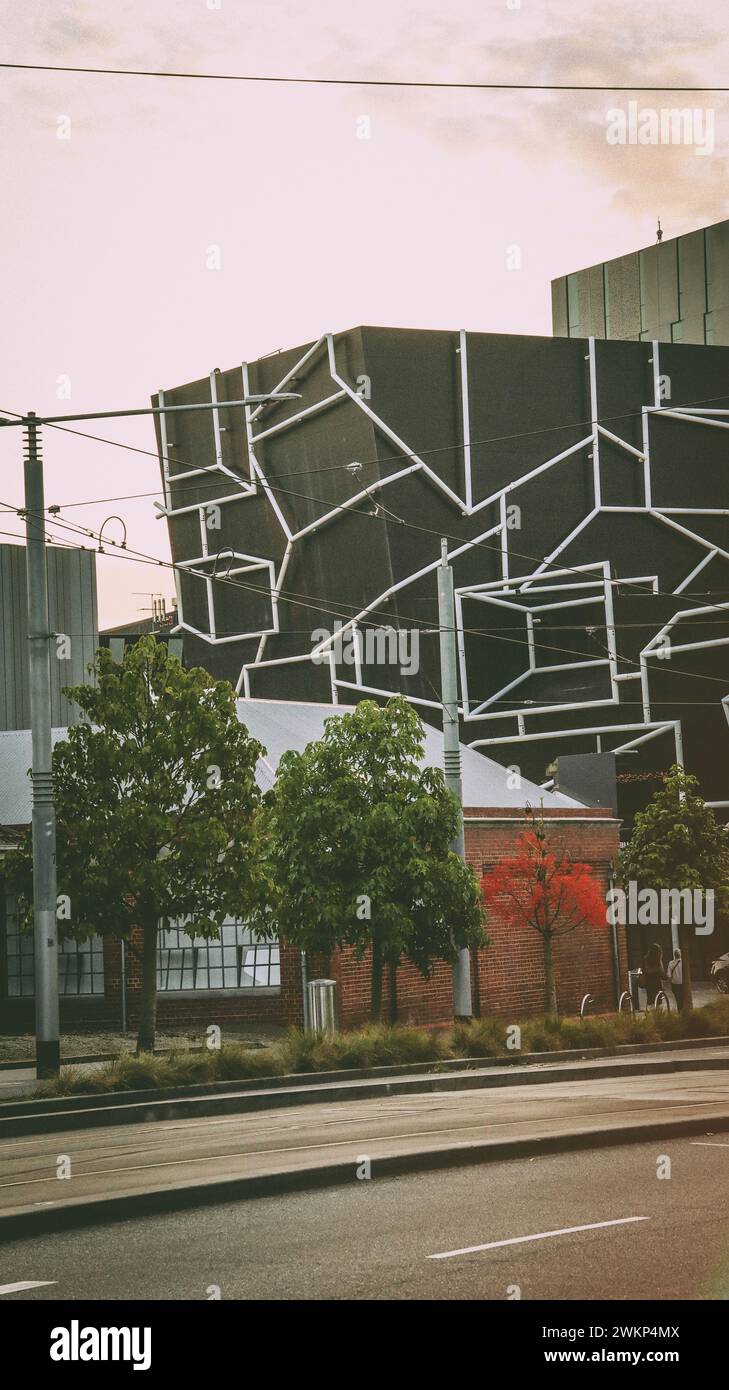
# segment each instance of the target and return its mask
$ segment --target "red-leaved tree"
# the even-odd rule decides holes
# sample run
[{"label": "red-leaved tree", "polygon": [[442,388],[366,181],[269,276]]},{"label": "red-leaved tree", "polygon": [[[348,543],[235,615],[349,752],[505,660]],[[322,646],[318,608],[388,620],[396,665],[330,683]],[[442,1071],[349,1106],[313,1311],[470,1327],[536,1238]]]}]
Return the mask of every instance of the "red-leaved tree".
[{"label": "red-leaved tree", "polygon": [[499,908],[516,927],[529,926],[541,935],[544,949],[545,1007],[548,1014],[557,1014],[557,1002],[554,957],[554,940],[587,923],[598,928],[606,923],[606,902],[603,890],[590,865],[571,861],[563,847],[551,843],[544,819],[529,812],[529,829],[518,837],[515,855],[503,859],[482,878],[482,891],[485,904]]}]

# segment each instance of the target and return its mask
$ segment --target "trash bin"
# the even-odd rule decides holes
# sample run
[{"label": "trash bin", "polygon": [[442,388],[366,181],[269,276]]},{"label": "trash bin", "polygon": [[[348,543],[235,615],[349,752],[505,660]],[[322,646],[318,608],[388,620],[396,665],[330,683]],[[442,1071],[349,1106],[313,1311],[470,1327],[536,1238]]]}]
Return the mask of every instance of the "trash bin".
[{"label": "trash bin", "polygon": [[641,1008],[641,1001],[640,997],[641,991],[640,985],[641,969],[633,969],[628,972],[629,988],[634,1011],[638,1012]]},{"label": "trash bin", "polygon": [[312,1031],[331,1033],[336,1032],[335,993],[336,982],[330,979],[316,979],[308,982],[309,1026]]}]

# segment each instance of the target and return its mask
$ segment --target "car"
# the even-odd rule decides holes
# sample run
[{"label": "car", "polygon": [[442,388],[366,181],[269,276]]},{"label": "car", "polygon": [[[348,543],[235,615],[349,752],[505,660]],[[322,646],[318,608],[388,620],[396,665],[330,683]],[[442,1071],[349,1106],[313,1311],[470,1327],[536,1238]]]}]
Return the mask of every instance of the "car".
[{"label": "car", "polygon": [[715,984],[718,991],[723,994],[729,994],[729,951],[718,958],[711,964],[710,975]]}]

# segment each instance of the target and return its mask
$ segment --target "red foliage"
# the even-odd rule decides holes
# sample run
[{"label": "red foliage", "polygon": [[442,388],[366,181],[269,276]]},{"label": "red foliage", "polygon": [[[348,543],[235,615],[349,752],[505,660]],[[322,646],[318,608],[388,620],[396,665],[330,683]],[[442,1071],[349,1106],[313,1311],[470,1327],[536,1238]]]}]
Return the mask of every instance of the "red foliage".
[{"label": "red foliage", "polygon": [[503,911],[505,904],[510,905],[510,915],[516,925],[528,924],[544,936],[556,936],[575,929],[586,922],[595,927],[603,927],[606,922],[606,902],[602,888],[590,864],[571,861],[563,851],[551,849],[542,823],[519,836],[516,855],[503,859],[481,879],[482,893],[487,906],[498,904]]}]

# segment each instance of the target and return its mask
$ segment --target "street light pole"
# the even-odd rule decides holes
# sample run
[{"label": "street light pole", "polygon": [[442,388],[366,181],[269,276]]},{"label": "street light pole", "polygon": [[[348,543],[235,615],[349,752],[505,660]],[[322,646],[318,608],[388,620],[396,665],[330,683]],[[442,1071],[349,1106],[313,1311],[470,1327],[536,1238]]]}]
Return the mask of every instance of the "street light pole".
[{"label": "street light pole", "polygon": [[[459,828],[450,848],[465,861],[465,844],[463,814],[457,676],[457,662],[453,575],[448,559],[447,540],[441,539],[441,563],[437,570],[440,639],[441,699],[443,715],[444,771],[446,784],[456,797],[460,808]],[[468,948],[459,951],[453,970],[454,1017],[469,1018],[473,1015],[471,991],[470,954]]]},{"label": "street light pole", "polygon": [[56,829],[52,769],[50,644],[44,489],[39,429],[42,424],[148,415],[159,416],[174,412],[205,411],[301,398],[298,392],[249,395],[237,400],[43,417],[29,411],[26,415],[0,416],[0,428],[21,427],[25,440],[24,457],[27,595],[33,792],[32,825],[34,938],[36,1014],[36,1070],[38,1079],[57,1077],[60,1070],[56,856]]},{"label": "street light pole", "polygon": [[52,771],[50,645],[43,470],[38,425],[34,412],[29,412],[24,425],[25,446],[24,459],[27,595],[31,723],[32,735],[32,802],[33,889],[36,1017],[36,1072],[39,1079],[57,1076],[60,1069],[56,865],[56,834]]}]

